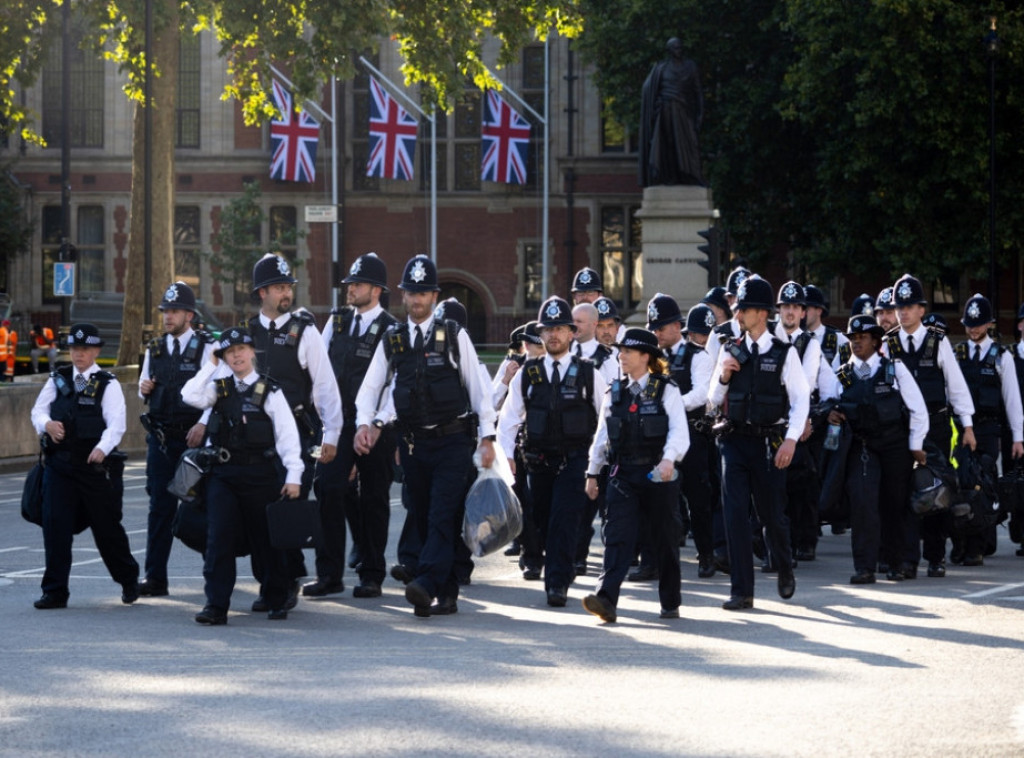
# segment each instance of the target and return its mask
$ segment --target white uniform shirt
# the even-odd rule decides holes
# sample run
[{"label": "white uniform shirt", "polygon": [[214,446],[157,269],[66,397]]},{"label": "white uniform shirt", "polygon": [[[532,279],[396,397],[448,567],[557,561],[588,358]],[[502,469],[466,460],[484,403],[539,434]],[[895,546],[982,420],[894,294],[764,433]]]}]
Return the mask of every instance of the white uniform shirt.
[{"label": "white uniform shirt", "polygon": [[[169,355],[173,354],[174,346],[174,340],[177,340],[180,353],[184,353],[194,333],[193,328],[189,327],[176,338],[168,333],[164,335],[164,343],[165,349]],[[212,342],[206,342],[201,353],[196,360],[200,367],[210,361],[211,356],[216,347]],[[152,379],[150,368],[150,350],[147,346],[145,353],[140,377]],[[206,409],[197,423],[207,424],[210,411]],[[142,394],[141,389],[137,395],[144,400],[148,397]]]},{"label": "white uniform shirt", "polygon": [[[662,460],[669,460],[676,464],[683,459],[690,445],[689,426],[686,420],[682,397],[675,384],[667,383],[664,388],[661,401],[669,420],[669,431],[662,452]],[[608,462],[609,446],[607,419],[611,416],[612,394],[610,389],[604,395],[595,436],[589,451],[589,458],[587,470],[588,475],[598,475]],[[642,391],[646,388],[650,375],[646,374],[636,380]],[[622,381],[622,392],[629,392],[628,387],[633,381],[626,376]]]},{"label": "white uniform shirt", "polygon": [[[714,364],[710,355],[705,348],[695,352],[691,360],[690,372],[692,387],[686,394],[682,395],[682,401],[687,412],[706,408],[711,378],[714,368]],[[671,369],[676,354],[682,352],[688,343],[686,339],[682,339],[665,352]]]},{"label": "white uniform shirt", "polygon": [[[827,363],[829,371],[832,373],[839,368],[842,363],[840,359],[840,352],[839,348],[843,345],[849,343],[849,339],[841,332],[837,332],[837,336],[836,351],[831,363]],[[808,330],[811,335],[817,340],[820,345],[823,345],[826,332],[826,325],[820,324],[815,330]],[[825,356],[822,351],[822,357],[824,363],[825,361]],[[822,387],[819,381],[819,390]]]},{"label": "white uniform shirt", "polygon": [[[106,426],[96,446],[106,456],[119,444],[126,430],[126,406],[122,388],[116,379],[112,379],[106,386],[101,401],[101,412]],[[37,434],[44,434],[46,425],[50,420],[50,407],[57,396],[57,388],[51,376],[45,383],[36,400],[31,413],[31,421]],[[94,363],[81,374],[88,382],[96,372],[102,369]],[[78,374],[77,370],[73,369],[71,383],[73,389]]]},{"label": "white uniform shirt", "polygon": [[[784,386],[788,396],[790,407],[788,418],[779,420],[787,424],[786,438],[798,441],[804,430],[809,411],[810,397],[810,389],[802,366],[795,349],[789,349],[786,354],[781,381]],[[727,393],[728,385],[721,384],[722,364],[725,356],[730,354],[722,349],[710,383],[709,402],[714,406],[720,406]],[[762,355],[771,348],[773,336],[766,329],[757,341],[759,351]],[[743,339],[749,352],[753,342],[748,332]]]},{"label": "white uniform shirt", "polygon": [[[286,483],[300,485],[305,465],[301,457],[301,443],[293,413],[282,390],[266,393],[262,410],[270,417],[273,426],[275,439],[275,448],[286,470]],[[217,389],[215,381],[220,378],[229,377],[239,381],[225,363],[221,362],[216,365],[208,361],[200,371],[182,387],[182,397],[185,402],[197,408],[212,409],[217,401]],[[259,374],[255,370],[242,379],[250,387],[259,380]]]},{"label": "white uniform shirt", "polygon": [[[336,445],[343,425],[342,409],[340,395],[328,354],[322,340],[311,338],[304,335],[298,342],[297,358],[301,367],[307,371],[312,381],[311,397],[323,424],[323,444]],[[288,313],[273,318],[277,331],[285,331],[292,314]],[[262,326],[269,330],[271,321],[266,315],[260,312],[258,317]],[[266,370],[266,366],[258,367]]]},{"label": "white uniform shirt", "polygon": [[[1007,421],[1012,434],[1012,441],[1017,442],[1024,441],[1024,414],[1013,356],[1009,350],[1003,350],[995,367],[1000,377],[1001,392]],[[973,360],[976,343],[980,348],[980,354],[983,360],[994,342],[987,334],[980,343],[968,342],[970,360]]]},{"label": "white uniform shirt", "polygon": [[[917,384],[908,368],[900,360],[894,361],[894,386],[899,392],[903,402],[910,414],[909,425],[909,450],[921,450],[929,429],[929,416],[924,399]],[[866,363],[870,368],[869,379],[875,375],[879,368],[881,357],[877,352],[866,361],[862,361],[855,356],[851,356],[850,362],[855,373]],[[833,374],[831,383],[827,390],[822,392],[821,398],[837,399],[842,395],[843,387],[836,374]]]},{"label": "white uniform shirt", "polygon": [[[972,427],[974,410],[973,401],[947,337],[940,340],[936,356],[937,364],[944,376],[947,401],[963,427]],[[897,332],[903,351],[908,351],[908,337],[913,336],[915,353],[920,349],[928,333],[928,329],[920,324],[913,333],[908,333],[902,326]],[[882,346],[883,354],[888,355],[888,342],[883,339]]]},{"label": "white uniform shirt", "polygon": [[[386,338],[379,343],[363,381],[356,399],[357,416],[356,421],[357,428],[368,424],[376,418],[387,421],[394,416],[393,403],[394,376],[386,388],[388,362],[385,352]],[[495,413],[490,383],[483,381],[479,368],[479,358],[466,329],[459,329],[458,336],[460,362],[457,368],[467,391],[472,409],[479,417],[479,434],[481,439],[495,434]],[[410,319],[406,320],[411,342],[416,326],[420,327],[426,341],[434,323],[432,316],[420,325]],[[382,401],[378,407],[379,396]]]},{"label": "white uniform shirt", "polygon": [[[801,360],[808,386],[812,388],[819,388],[819,378],[822,363],[821,346],[817,340],[810,339],[807,344]],[[787,332],[780,322],[776,327],[775,335],[779,340],[792,344],[803,331],[798,328],[791,333]]]},{"label": "white uniform shirt", "polygon": [[[589,359],[595,362],[594,355],[597,350],[602,344],[595,337],[585,342],[574,341],[570,351],[573,355]],[[598,369],[607,384],[614,380],[618,376],[619,372],[616,349],[610,347],[612,354],[607,357],[604,362]]]},{"label": "white uniform shirt", "polygon": [[[499,415],[498,424],[498,440],[509,457],[515,448],[516,435],[526,415],[526,406],[523,399],[523,389],[522,385],[524,370],[519,370],[510,383],[507,397]],[[595,412],[595,417],[600,413],[602,399],[607,386],[600,372],[595,370],[593,374],[593,391],[591,399]],[[560,383],[564,381],[571,362],[571,356],[568,352],[558,359]],[[542,360],[543,369],[549,382],[551,381],[555,361],[549,354],[545,354]]]}]

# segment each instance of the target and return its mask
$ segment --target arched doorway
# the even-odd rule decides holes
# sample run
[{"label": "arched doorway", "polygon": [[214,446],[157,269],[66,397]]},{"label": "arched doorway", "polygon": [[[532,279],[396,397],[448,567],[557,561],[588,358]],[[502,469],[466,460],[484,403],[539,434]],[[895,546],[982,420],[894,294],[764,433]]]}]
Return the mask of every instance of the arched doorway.
[{"label": "arched doorway", "polygon": [[450,282],[446,283],[442,282],[438,302],[453,297],[459,301],[466,309],[468,317],[467,328],[474,345],[479,346],[486,342],[487,332],[487,318],[483,300],[474,290],[463,284]]}]

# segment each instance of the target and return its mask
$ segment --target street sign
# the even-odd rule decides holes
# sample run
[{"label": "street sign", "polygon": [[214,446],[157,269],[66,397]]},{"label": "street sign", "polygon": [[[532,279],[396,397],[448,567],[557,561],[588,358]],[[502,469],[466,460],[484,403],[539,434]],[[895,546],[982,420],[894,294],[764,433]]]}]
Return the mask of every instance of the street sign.
[{"label": "street sign", "polygon": [[305,220],[307,223],[322,222],[329,222],[333,223],[338,221],[337,205],[307,205],[305,208]]},{"label": "street sign", "polygon": [[54,296],[63,297],[73,297],[75,294],[75,262],[54,262]]}]

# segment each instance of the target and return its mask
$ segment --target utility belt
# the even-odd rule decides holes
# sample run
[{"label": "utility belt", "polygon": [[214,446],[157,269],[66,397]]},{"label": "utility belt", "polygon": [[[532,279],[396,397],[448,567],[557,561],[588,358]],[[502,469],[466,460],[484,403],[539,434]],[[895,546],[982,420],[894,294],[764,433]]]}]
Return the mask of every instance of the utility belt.
[{"label": "utility belt", "polygon": [[245,466],[260,464],[265,464],[276,459],[277,455],[276,450],[272,448],[261,451],[240,450],[235,451],[222,447],[214,448],[217,456],[213,462],[217,464],[222,464],[231,463],[232,465]]},{"label": "utility belt", "polygon": [[735,434],[741,436],[763,438],[768,438],[781,437],[785,435],[786,425],[781,423],[767,426],[748,424],[742,424],[734,423],[729,433]]},{"label": "utility belt", "polygon": [[663,459],[660,451],[657,453],[639,453],[631,455],[615,454],[614,452],[610,457],[609,462],[613,468],[624,466],[653,466],[658,464]]},{"label": "utility belt", "polygon": [[561,471],[567,466],[569,458],[586,452],[586,448],[575,448],[577,449],[538,451],[522,451],[522,456],[528,470],[533,473],[552,472],[556,473]]},{"label": "utility belt", "polygon": [[712,436],[714,423],[714,418],[706,415],[702,412],[697,415],[691,416],[687,414],[688,425],[690,432],[706,436]]},{"label": "utility belt", "polygon": [[149,413],[140,414],[140,422],[147,433],[153,436],[161,447],[165,446],[167,437],[169,437],[183,441],[193,425],[182,423],[165,423],[157,420]]},{"label": "utility belt", "polygon": [[475,437],[478,421],[476,414],[470,414],[464,417],[460,417],[449,423],[430,427],[415,427],[400,424],[400,428],[404,437],[411,437],[415,439],[430,439],[444,437],[464,433]]},{"label": "utility belt", "polygon": [[976,414],[972,417],[974,426],[978,426],[982,424],[989,424],[998,425],[1002,423],[1002,416],[999,414]]},{"label": "utility belt", "polygon": [[939,420],[946,419],[948,420],[950,410],[948,406],[943,406],[933,410],[929,409],[928,411],[929,419],[938,418]]}]

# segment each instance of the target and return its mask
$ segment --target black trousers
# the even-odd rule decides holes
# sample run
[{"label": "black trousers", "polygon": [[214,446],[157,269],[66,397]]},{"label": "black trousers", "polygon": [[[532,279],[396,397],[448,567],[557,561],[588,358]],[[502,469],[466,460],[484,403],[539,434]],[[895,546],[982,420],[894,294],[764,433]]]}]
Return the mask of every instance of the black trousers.
[{"label": "black trousers", "polygon": [[576,554],[578,533],[587,498],[584,490],[587,459],[586,450],[577,450],[566,455],[564,467],[559,470],[534,470],[527,474],[534,519],[544,551],[544,580],[546,589],[569,587],[575,577],[574,563]]},{"label": "black trousers", "polygon": [[[905,544],[902,562],[917,566],[923,553],[924,559],[930,563],[939,563],[945,560],[946,544],[950,530],[949,513],[941,513],[923,517],[919,517],[908,508],[905,515]],[[948,463],[951,450],[952,430],[949,413],[943,412],[929,414],[929,429],[925,442],[925,451],[931,454],[939,454]]]},{"label": "black trousers", "polygon": [[712,479],[714,467],[717,461],[717,452],[710,436],[695,430],[691,424],[690,429],[690,446],[679,467],[681,479],[681,491],[689,516],[689,521],[699,558],[711,559],[714,547],[712,517],[715,492]]},{"label": "black trousers", "polygon": [[850,504],[851,543],[855,570],[875,572],[880,559],[895,568],[900,565],[902,547],[905,542],[904,529],[910,489],[913,460],[906,445],[895,445],[874,451],[867,448],[863,441],[854,439],[849,452],[846,469],[846,490]]},{"label": "black trousers", "polygon": [[679,543],[682,526],[678,502],[678,481],[653,483],[646,478],[651,469],[651,465],[613,467],[609,480],[607,494],[607,518],[603,528],[605,549],[603,569],[598,581],[596,594],[606,598],[613,606],[617,605],[621,586],[634,556],[639,524],[643,520],[649,524],[655,564],[659,572],[659,596],[662,608],[677,609],[681,601],[679,553]]},{"label": "black trousers", "polygon": [[173,543],[171,527],[178,505],[178,499],[167,491],[167,486],[173,477],[180,457],[186,451],[185,432],[167,431],[163,450],[154,435],[147,435],[146,486],[150,504],[148,517],[147,544],[144,573],[148,580],[157,584],[167,584],[167,566]]},{"label": "black trousers", "polygon": [[72,561],[72,544],[79,511],[85,511],[100,556],[114,581],[123,585],[137,582],[139,575],[139,566],[131,552],[127,535],[122,524],[123,478],[119,475],[108,475],[104,467],[72,459],[68,453],[47,456],[43,484],[42,522],[46,565],[41,584],[42,592],[66,598],[70,594],[68,585]]}]

